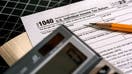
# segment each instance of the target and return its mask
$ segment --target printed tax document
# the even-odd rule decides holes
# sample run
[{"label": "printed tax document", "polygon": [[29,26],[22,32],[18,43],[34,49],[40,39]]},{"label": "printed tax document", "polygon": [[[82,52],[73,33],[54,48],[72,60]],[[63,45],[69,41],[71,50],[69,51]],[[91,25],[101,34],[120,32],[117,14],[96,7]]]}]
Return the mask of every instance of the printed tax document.
[{"label": "printed tax document", "polygon": [[103,57],[119,69],[123,71],[124,73],[125,74],[132,74],[132,34],[123,33],[114,31],[115,32],[112,31],[97,29],[90,27],[88,27],[84,26],[90,23],[101,22],[124,23],[127,24],[132,24],[132,0],[86,0],[84,1],[83,1],[65,6],[49,10],[41,12],[26,16],[22,17],[22,20],[29,37],[33,46],[34,46],[38,43],[49,34],[59,26],[62,24],[66,25],[69,29],[85,42],[87,44],[90,46]]}]

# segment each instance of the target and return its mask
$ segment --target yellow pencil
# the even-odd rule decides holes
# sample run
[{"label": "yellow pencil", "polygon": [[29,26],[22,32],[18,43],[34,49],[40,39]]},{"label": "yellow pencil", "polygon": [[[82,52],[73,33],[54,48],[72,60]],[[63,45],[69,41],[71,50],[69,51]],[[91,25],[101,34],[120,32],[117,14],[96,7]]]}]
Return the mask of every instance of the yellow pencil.
[{"label": "yellow pencil", "polygon": [[124,32],[132,32],[132,25],[125,24],[111,23],[89,23],[94,26],[95,26],[106,29],[114,30]]}]

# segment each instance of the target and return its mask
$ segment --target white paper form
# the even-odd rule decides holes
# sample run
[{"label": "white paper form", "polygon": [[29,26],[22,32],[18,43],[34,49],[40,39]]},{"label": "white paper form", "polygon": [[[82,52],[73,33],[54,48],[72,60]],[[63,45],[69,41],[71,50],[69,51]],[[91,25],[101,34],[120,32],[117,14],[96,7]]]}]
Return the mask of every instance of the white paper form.
[{"label": "white paper form", "polygon": [[109,0],[86,0],[81,2],[80,2],[69,5],[62,7],[49,10],[42,12],[37,13],[35,14],[22,17],[22,21],[23,21],[25,27],[33,46],[34,46],[38,43],[55,29],[60,25],[63,24],[65,25],[80,38],[86,43],[90,46],[97,52],[101,55],[107,60],[121,70],[126,74],[132,74],[132,34],[128,34],[124,33],[109,31],[105,30],[101,30],[90,27],[88,27],[84,26],[84,25],[95,22],[111,22],[126,23],[131,24],[132,22],[132,0],[113,0],[115,1]]}]

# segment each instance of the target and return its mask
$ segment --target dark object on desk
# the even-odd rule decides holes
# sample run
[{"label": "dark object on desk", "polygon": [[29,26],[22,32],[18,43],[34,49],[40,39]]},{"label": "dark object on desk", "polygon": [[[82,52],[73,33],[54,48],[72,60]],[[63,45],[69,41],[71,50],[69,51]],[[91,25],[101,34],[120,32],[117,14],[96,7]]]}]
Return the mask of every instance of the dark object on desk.
[{"label": "dark object on desk", "polygon": [[[69,4],[79,1],[82,1],[80,0],[0,0],[0,46],[2,45],[9,40],[22,33],[25,32],[24,26],[23,25],[20,19],[21,16],[23,16],[34,13],[42,11],[53,8],[58,7]],[[0,58],[0,74],[2,74],[8,66],[7,65],[1,57]],[[3,69],[4,67],[4,71]]]},{"label": "dark object on desk", "polygon": [[0,74],[1,74],[6,71],[9,67],[5,62],[1,56],[0,57]]},{"label": "dark object on desk", "polygon": [[106,61],[98,54],[91,48],[86,44],[82,41],[67,28],[66,27],[62,25],[54,31],[43,40],[30,51],[10,68],[4,73],[7,74],[112,74],[115,72],[119,73],[117,74],[122,74],[122,72],[115,68],[109,63]]}]

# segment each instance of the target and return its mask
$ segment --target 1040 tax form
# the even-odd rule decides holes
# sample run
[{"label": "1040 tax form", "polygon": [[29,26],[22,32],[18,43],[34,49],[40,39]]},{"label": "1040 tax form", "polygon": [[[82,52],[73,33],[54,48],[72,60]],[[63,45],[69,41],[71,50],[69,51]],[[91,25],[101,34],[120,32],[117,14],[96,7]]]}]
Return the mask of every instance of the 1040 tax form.
[{"label": "1040 tax form", "polygon": [[132,0],[86,0],[84,1],[83,1],[65,6],[49,10],[41,12],[26,16],[24,16],[21,18],[33,46],[34,46],[38,43],[49,34],[54,30],[60,25],[63,24],[66,26],[74,33],[80,38],[87,44],[90,46],[103,57],[119,69],[123,71],[126,74],[132,74],[132,34],[130,34],[118,32],[109,31],[105,30],[97,29],[90,27],[88,27],[84,26],[90,23],[101,22],[124,23],[127,24],[132,24]]}]

